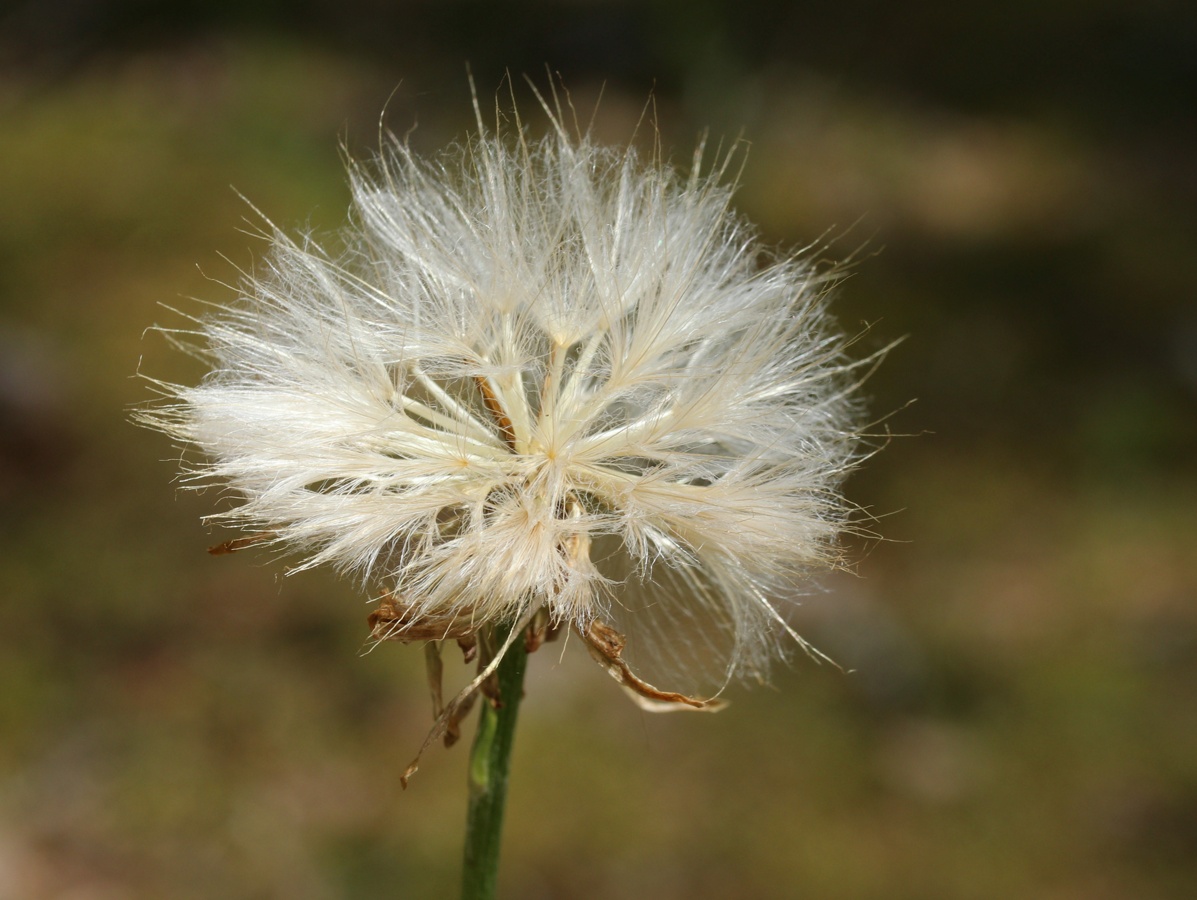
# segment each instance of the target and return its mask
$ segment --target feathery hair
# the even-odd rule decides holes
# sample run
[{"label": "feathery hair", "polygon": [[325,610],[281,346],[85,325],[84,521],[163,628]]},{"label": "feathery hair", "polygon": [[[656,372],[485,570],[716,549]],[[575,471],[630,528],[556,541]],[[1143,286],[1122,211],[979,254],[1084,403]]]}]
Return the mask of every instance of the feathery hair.
[{"label": "feathery hair", "polygon": [[848,517],[837,486],[856,458],[854,368],[824,310],[830,276],[801,260],[764,252],[753,229],[732,211],[723,165],[703,174],[700,147],[688,176],[630,149],[608,150],[569,132],[548,105],[550,136],[533,141],[521,125],[480,135],[429,163],[392,138],[373,165],[350,164],[355,215],[335,256],[308,239],[296,242],[271,225],[269,261],[243,285],[241,299],[202,321],[198,332],[213,369],[199,386],[165,386],[170,398],[141,419],[202,450],[208,461],[191,473],[203,483],[229,484],[245,502],[210,518],[249,529],[302,554],[300,568],[330,563],[383,587],[403,604],[402,629],[432,622],[469,630],[546,611],[551,623],[586,629],[607,618],[678,670],[711,669],[721,678],[762,673],[790,630],[782,614],[800,579],[837,561],[835,538]]}]

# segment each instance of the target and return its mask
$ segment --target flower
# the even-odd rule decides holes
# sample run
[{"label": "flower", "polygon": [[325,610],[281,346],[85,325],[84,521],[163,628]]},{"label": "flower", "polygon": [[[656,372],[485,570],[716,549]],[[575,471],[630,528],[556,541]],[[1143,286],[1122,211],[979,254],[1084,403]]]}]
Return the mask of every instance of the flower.
[{"label": "flower", "polygon": [[423,161],[393,139],[373,166],[350,165],[355,215],[336,254],[270,227],[271,253],[263,270],[247,278],[241,299],[199,324],[213,370],[197,387],[165,385],[169,402],[143,414],[143,420],[204,451],[195,479],[231,486],[245,502],[210,518],[254,531],[225,550],[260,540],[300,551],[300,568],[330,563],[386,588],[374,625],[378,637],[463,639],[504,621],[574,627],[612,674],[650,705],[710,706],[710,702],[656,690],[634,674],[622,656],[627,631],[645,664],[661,662],[672,671],[761,676],[790,633],[783,610],[809,573],[837,562],[836,538],[849,516],[837,486],[856,458],[854,369],[824,309],[832,276],[795,257],[770,255],[731,206],[724,165],[704,175],[699,148],[688,176],[630,149],[612,150],[570,133],[546,105],[554,128],[546,139],[486,132],[432,162]]}]

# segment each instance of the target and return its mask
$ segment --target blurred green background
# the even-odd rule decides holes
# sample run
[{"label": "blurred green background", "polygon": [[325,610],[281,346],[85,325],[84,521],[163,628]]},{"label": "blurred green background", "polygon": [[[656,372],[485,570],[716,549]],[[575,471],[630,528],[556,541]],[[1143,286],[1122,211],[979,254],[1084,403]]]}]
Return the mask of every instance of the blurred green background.
[{"label": "blurred green background", "polygon": [[856,573],[828,578],[795,618],[800,628],[851,673],[799,658],[766,689],[731,691],[732,707],[716,717],[644,715],[575,647],[536,654],[517,743],[501,891],[518,898],[1190,898],[1197,878],[1197,6],[1187,0],[1002,0],[987,4],[874,0],[508,3],[358,0],[232,3],[28,0],[0,13],[0,898],[428,898],[457,893],[467,750],[432,750],[406,793],[397,782],[430,720],[420,650],[389,645],[362,657],[367,598],[325,573],[289,577],[266,553],[211,559],[204,547],[224,538],[199,523],[221,498],[176,490],[177,448],[127,420],[150,390],[134,373],[192,382],[201,370],[144,329],[233,296],[227,286],[264,248],[239,230],[251,213],[230,184],[288,231],[332,232],[349,205],[340,146],[361,157],[377,144],[379,120],[430,152],[470,130],[467,61],[487,105],[508,70],[531,129],[545,127],[519,75],[558,71],[602,140],[626,142],[651,94],[664,146],[685,163],[700,132],[752,142],[737,204],[779,246],[832,238],[831,256],[858,258],[835,309],[864,352],[908,335],[868,386],[871,410],[898,436],[847,485],[851,499],[878,514],[881,542],[856,541]]}]

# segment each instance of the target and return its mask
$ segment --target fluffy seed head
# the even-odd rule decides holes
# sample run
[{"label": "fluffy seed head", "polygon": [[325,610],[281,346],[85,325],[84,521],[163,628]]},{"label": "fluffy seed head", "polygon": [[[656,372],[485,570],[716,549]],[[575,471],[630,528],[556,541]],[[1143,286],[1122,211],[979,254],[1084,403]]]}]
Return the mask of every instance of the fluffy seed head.
[{"label": "fluffy seed head", "polygon": [[272,229],[267,265],[245,282],[240,300],[200,323],[212,371],[197,387],[166,386],[171,399],[142,418],[202,450],[208,460],[193,476],[233,487],[244,503],[212,518],[262,532],[302,555],[301,568],[330,562],[380,584],[403,601],[411,621],[498,623],[545,607],[556,623],[585,627],[602,617],[633,636],[630,648],[671,668],[729,676],[761,673],[787,630],[781,608],[811,571],[835,562],[835,537],[846,517],[837,486],[854,457],[852,369],[824,312],[828,277],[799,259],[768,255],[733,210],[720,172],[701,175],[699,153],[688,176],[628,149],[607,150],[567,131],[558,115],[547,139],[486,133],[428,163],[394,139],[372,166],[350,166],[355,216],[335,254]]}]

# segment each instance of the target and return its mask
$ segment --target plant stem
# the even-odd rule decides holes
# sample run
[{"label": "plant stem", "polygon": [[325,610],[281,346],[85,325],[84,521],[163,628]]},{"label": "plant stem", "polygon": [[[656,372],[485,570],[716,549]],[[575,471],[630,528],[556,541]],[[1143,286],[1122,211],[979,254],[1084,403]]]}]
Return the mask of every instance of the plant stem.
[{"label": "plant stem", "polygon": [[[504,808],[513,739],[522,692],[527,656],[524,639],[516,637],[497,669],[500,703],[497,709],[483,697],[477,733],[470,754],[468,810],[463,869],[463,900],[492,900],[495,896]],[[493,639],[496,646],[502,646],[514,624],[496,629]]]}]

